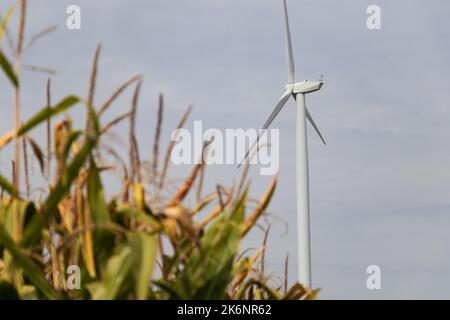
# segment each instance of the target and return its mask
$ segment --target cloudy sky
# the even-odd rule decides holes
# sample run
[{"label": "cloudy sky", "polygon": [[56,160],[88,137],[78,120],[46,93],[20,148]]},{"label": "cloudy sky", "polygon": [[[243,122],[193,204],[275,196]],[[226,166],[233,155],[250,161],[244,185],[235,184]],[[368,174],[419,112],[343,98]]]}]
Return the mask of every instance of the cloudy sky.
[{"label": "cloudy sky", "polygon": [[[321,92],[308,96],[307,103],[329,144],[325,148],[310,129],[310,164],[313,285],[322,288],[321,298],[450,298],[450,128],[449,124],[450,44],[450,3],[445,0],[423,1],[289,0],[290,15],[298,79],[314,80],[324,73],[325,85]],[[85,96],[92,55],[98,42],[103,44],[100,68],[97,103],[105,99],[116,86],[137,72],[145,76],[138,121],[141,149],[150,154],[158,93],[163,91],[166,97],[165,140],[190,102],[195,106],[189,125],[201,119],[205,128],[257,128],[263,123],[281,94],[286,80],[281,0],[186,0],[182,1],[144,0],[35,0],[30,2],[27,37],[50,25],[58,25],[58,31],[35,45],[26,54],[24,63],[52,68],[59,72],[53,78],[55,100],[71,93]],[[281,130],[281,169],[278,189],[269,210],[273,214],[269,245],[269,266],[271,271],[282,275],[285,255],[290,254],[289,276],[292,283],[296,279],[295,132],[295,106],[291,101],[272,126]],[[24,76],[24,119],[45,104],[45,74],[27,72]],[[0,77],[1,133],[12,128],[12,94],[8,83]],[[211,166],[207,172],[211,188],[217,182],[230,185],[239,175],[235,166]],[[71,4],[79,5],[82,11],[82,28],[79,32],[66,30],[66,7]],[[366,9],[372,3],[381,7],[382,30],[370,32],[366,26]],[[381,267],[383,289],[370,291],[366,287],[366,267],[374,264]],[[255,166],[252,177],[252,195],[262,195],[271,177],[262,177]],[[109,117],[123,113],[129,106],[129,93],[116,104]],[[263,234],[256,230],[245,245],[260,246]],[[3,171],[9,170],[8,149],[1,154]],[[13,1],[1,0],[0,9],[2,14]],[[175,176],[185,168],[173,168]]]}]

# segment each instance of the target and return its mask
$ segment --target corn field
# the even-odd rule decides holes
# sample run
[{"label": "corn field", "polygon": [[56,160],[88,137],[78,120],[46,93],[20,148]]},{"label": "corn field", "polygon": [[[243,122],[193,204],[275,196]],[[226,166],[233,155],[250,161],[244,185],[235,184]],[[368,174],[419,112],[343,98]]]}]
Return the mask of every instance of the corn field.
[{"label": "corn field", "polygon": [[[14,131],[0,133],[0,149],[10,146],[14,153],[11,171],[0,173],[0,299],[250,299],[316,299],[317,290],[310,291],[297,283],[288,289],[287,280],[275,285],[264,272],[265,243],[251,254],[241,246],[242,240],[256,224],[265,211],[275,191],[276,176],[253,208],[249,210],[248,166],[244,169],[239,185],[230,187],[220,186],[203,196],[204,162],[196,165],[188,175],[179,181],[170,181],[170,154],[175,144],[170,140],[162,153],[161,133],[163,129],[164,98],[161,94],[155,116],[154,140],[151,159],[142,159],[136,132],[136,116],[143,77],[139,75],[133,76],[113,92],[108,100],[97,106],[94,101],[101,47],[97,48],[93,59],[87,97],[69,95],[57,102],[52,101],[52,85],[50,79],[47,84],[47,102],[29,119],[21,119],[21,97],[27,93],[21,90],[21,63],[24,50],[24,33],[26,28],[27,0],[21,0],[0,17],[0,76],[8,80],[9,88],[1,88],[2,92],[13,90],[14,100],[8,108],[14,109]],[[127,142],[129,158],[125,159],[105,138],[114,131],[115,126],[126,121],[130,127]],[[129,111],[106,124],[103,119],[118,97],[127,90],[134,90]],[[104,176],[112,173],[120,175],[120,193],[107,195],[104,188]],[[29,168],[31,159],[37,163],[45,182],[37,194],[30,178]],[[14,37],[8,27],[11,16],[16,14],[19,18],[18,34]],[[68,112],[86,112],[85,123],[76,123]],[[185,126],[191,111],[190,106],[180,120],[176,130]],[[34,130],[39,127],[45,128],[46,137],[36,138]],[[51,32],[54,28],[48,28],[32,38],[32,42]],[[8,42],[14,54],[8,56],[3,49]],[[188,207],[186,200],[188,196],[196,199],[195,205]],[[202,156],[207,157],[208,143],[205,144]]]}]

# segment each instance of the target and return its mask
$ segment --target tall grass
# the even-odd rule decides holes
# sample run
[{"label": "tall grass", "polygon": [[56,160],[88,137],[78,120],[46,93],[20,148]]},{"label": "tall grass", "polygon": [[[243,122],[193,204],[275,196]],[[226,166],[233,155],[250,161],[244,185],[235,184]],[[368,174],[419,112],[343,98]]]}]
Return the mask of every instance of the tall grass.
[{"label": "tall grass", "polygon": [[[43,108],[25,122],[20,117],[20,98],[21,94],[20,73],[26,12],[26,0],[21,0],[19,11],[19,30],[13,68],[10,60],[0,48],[0,66],[15,92],[15,129],[0,137],[0,149],[14,142],[13,180],[0,173],[0,298],[39,299],[314,299],[317,293],[297,284],[287,289],[287,259],[285,280],[274,286],[265,272],[265,255],[269,237],[269,229],[265,234],[263,247],[250,256],[248,250],[241,251],[240,245],[242,240],[256,224],[265,211],[275,191],[277,178],[275,177],[254,209],[248,214],[248,166],[244,171],[238,187],[217,186],[215,190],[203,197],[203,179],[207,179],[204,162],[198,163],[180,183],[169,183],[170,155],[175,143],[168,141],[162,164],[159,164],[163,126],[164,100],[160,95],[156,117],[155,137],[150,155],[149,179],[144,179],[146,161],[142,159],[136,132],[139,98],[143,83],[142,75],[133,76],[117,88],[106,101],[97,105],[95,98],[101,52],[99,45],[94,55],[87,97],[85,101],[74,95],[69,95],[56,103],[52,101],[51,81],[47,81],[46,92],[47,100]],[[114,146],[106,144],[106,136],[112,132],[115,126],[126,121],[129,125],[128,146],[130,159],[124,160]],[[109,122],[103,123],[103,118],[120,95],[134,86],[134,91],[129,111]],[[44,196],[32,197],[33,182],[29,178],[29,161],[36,158],[45,179]],[[119,193],[106,197],[103,177],[110,173],[120,174],[121,188]],[[78,129],[74,120],[66,116],[61,121],[58,116],[71,110],[86,109],[86,117],[83,129]],[[40,148],[41,141],[33,138],[34,130],[40,126],[46,126],[45,149]],[[181,129],[187,121],[192,108],[191,105],[180,119],[176,129]],[[0,22],[0,36],[8,32],[6,16]],[[195,192],[196,204],[190,207],[186,205],[188,195]],[[201,157],[207,157],[209,143],[205,143]],[[25,174],[25,190],[20,183],[21,172]],[[43,32],[32,38],[31,44],[48,32]],[[74,277],[70,270],[79,270],[80,278]],[[20,143],[22,143],[23,165],[20,156]]]}]

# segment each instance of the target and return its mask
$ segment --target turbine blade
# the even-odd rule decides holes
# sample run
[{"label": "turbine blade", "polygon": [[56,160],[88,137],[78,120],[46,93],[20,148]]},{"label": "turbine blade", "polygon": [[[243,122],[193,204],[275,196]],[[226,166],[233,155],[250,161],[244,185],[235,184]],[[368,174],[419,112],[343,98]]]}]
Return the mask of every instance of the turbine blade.
[{"label": "turbine blade", "polygon": [[326,144],[326,143],[318,127],[312,117],[307,108],[305,108],[306,116],[308,120],[309,120],[311,124],[314,128],[317,133],[324,144],[325,146]]},{"label": "turbine blade", "polygon": [[282,97],[280,99],[278,103],[273,111],[270,115],[269,117],[262,128],[264,130],[268,129],[271,124],[278,115],[282,109],[289,99],[292,94],[292,90],[290,89],[288,90],[286,90]]},{"label": "turbine blade", "polygon": [[250,153],[258,143],[260,138],[260,135],[258,135],[257,139],[253,144],[247,151],[244,158],[239,164],[237,168],[239,169],[242,165],[243,164],[245,163],[250,154]]},{"label": "turbine blade", "polygon": [[288,73],[288,84],[294,84],[294,80],[295,68],[293,55],[292,42],[291,38],[289,22],[287,5],[286,0],[284,0],[285,25],[286,39],[286,54]]},{"label": "turbine blade", "polygon": [[271,113],[269,117],[262,128],[263,132],[258,133],[257,139],[256,140],[253,144],[248,150],[244,158],[240,163],[237,168],[240,168],[242,164],[246,161],[250,154],[250,153],[255,147],[258,144],[261,137],[264,133],[269,127],[278,115],[289,99],[292,94],[292,89],[288,89],[283,95],[276,106],[272,113]]}]

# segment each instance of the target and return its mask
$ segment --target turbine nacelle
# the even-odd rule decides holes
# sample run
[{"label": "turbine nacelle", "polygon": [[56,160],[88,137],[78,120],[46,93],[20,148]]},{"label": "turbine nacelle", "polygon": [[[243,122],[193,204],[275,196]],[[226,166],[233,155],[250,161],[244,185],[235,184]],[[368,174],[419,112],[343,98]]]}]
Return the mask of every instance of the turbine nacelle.
[{"label": "turbine nacelle", "polygon": [[294,94],[306,94],[318,91],[322,88],[324,82],[320,81],[309,81],[305,80],[305,81],[300,82],[293,85],[289,85],[287,86],[291,86],[293,95]]}]

